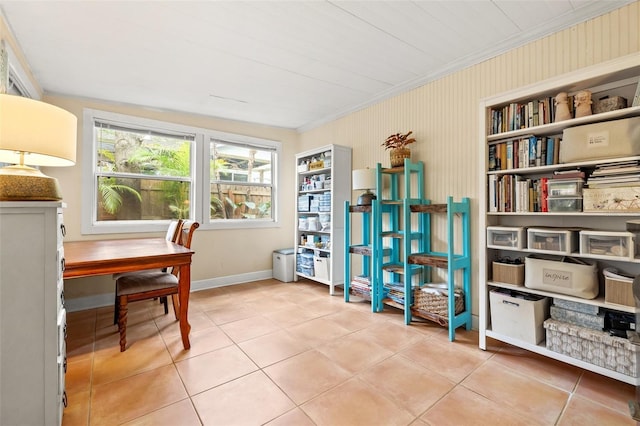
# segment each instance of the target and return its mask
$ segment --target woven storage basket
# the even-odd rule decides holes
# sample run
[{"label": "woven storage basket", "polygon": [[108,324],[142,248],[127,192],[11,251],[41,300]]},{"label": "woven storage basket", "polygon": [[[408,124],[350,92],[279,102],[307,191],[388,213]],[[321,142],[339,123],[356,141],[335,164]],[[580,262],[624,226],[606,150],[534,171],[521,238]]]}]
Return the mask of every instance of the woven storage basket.
[{"label": "woven storage basket", "polygon": [[[440,291],[436,292],[427,292],[417,288],[414,292],[414,300],[413,309],[420,315],[426,316],[430,319],[434,320],[443,325],[448,324],[448,297],[445,292]],[[462,290],[455,290],[455,313],[458,314],[464,310],[464,299]],[[446,284],[438,284],[434,285],[428,285],[429,288],[440,289],[446,289]]]}]

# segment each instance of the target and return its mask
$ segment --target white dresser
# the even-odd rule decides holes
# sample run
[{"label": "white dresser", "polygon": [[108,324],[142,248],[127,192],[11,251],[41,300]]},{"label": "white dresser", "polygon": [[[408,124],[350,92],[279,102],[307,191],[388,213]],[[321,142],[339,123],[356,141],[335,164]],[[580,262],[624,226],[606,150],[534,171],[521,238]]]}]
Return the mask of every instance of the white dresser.
[{"label": "white dresser", "polygon": [[66,353],[65,337],[66,333],[66,312],[64,306],[63,285],[64,253],[63,242],[64,230],[62,210],[65,204],[58,202],[34,202],[0,202],[0,425],[60,425],[66,400],[65,387]]}]

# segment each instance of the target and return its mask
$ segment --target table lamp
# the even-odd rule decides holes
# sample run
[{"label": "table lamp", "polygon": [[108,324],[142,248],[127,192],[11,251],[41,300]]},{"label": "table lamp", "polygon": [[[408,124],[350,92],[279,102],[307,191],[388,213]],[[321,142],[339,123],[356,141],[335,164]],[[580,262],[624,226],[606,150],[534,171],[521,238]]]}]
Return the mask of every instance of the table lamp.
[{"label": "table lamp", "polygon": [[5,94],[0,94],[0,162],[13,164],[0,169],[0,201],[39,200],[53,201],[63,199],[57,179],[44,175],[39,169],[28,166],[70,166],[75,164],[77,136],[77,117],[58,107],[46,103],[23,97]]},{"label": "table lamp", "polygon": [[370,191],[376,187],[376,170],[367,168],[365,169],[352,170],[352,185],[354,190],[366,190],[358,198],[357,205],[371,205],[372,201],[376,199],[376,195]]}]

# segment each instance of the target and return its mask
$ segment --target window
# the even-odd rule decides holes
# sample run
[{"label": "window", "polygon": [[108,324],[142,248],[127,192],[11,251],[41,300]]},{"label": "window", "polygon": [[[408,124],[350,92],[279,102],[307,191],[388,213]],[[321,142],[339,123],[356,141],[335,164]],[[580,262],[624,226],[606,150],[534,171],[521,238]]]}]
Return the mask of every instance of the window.
[{"label": "window", "polygon": [[170,219],[178,218],[198,220],[204,228],[239,228],[276,226],[275,203],[277,175],[274,168],[280,151],[280,143],[112,113],[86,109],[84,113],[84,133],[85,147],[83,161],[83,234],[162,231]]},{"label": "window", "polygon": [[211,186],[210,198],[211,202],[210,220],[215,221],[233,219],[248,219],[271,220],[273,216],[272,199],[273,195],[272,184],[275,150],[267,146],[263,146],[240,144],[212,138],[209,145],[209,150],[211,158],[210,166],[211,174],[210,178]]}]

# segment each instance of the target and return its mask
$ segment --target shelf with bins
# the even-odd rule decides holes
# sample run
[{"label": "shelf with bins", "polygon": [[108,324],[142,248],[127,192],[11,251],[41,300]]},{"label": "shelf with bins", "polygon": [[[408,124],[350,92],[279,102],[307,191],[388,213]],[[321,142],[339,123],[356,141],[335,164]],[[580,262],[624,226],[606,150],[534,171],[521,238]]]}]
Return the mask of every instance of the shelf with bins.
[{"label": "shelf with bins", "polygon": [[338,145],[328,145],[296,154],[296,196],[294,249],[296,254],[296,271],[294,279],[305,278],[320,282],[329,286],[330,294],[335,294],[335,286],[343,284],[344,251],[344,217],[342,209],[345,201],[351,198],[351,148]]},{"label": "shelf with bins", "polygon": [[[611,155],[604,155],[600,158],[590,157],[587,148],[582,159],[530,166],[514,162],[511,167],[502,166],[499,170],[490,166],[491,146],[531,135],[538,137],[556,137],[573,132],[581,126],[595,125],[599,128],[618,125],[617,120],[633,120],[640,115],[640,107],[636,106],[515,130],[492,134],[492,111],[513,103],[524,104],[528,101],[550,96],[563,91],[574,93],[581,90],[593,91],[593,100],[607,96],[622,96],[631,101],[640,76],[640,57],[631,55],[555,78],[485,100],[481,106],[483,134],[480,139],[486,153],[481,161],[482,179],[486,184],[481,186],[480,221],[480,272],[479,277],[480,305],[479,314],[480,348],[486,349],[486,338],[491,337],[573,365],[635,385],[640,385],[640,376],[635,369],[631,373],[614,365],[603,366],[600,359],[590,359],[558,347],[557,343],[566,337],[550,327],[547,331],[547,338],[535,343],[515,337],[512,333],[503,331],[504,317],[495,325],[490,300],[492,291],[498,289],[508,290],[533,297],[539,296],[563,302],[572,302],[591,307],[600,315],[605,311],[615,314],[632,314],[637,311],[635,306],[607,302],[602,274],[603,268],[612,267],[632,277],[640,273],[640,262],[636,252],[615,256],[588,249],[589,238],[597,239],[604,235],[610,239],[625,238],[626,246],[632,246],[632,239],[626,231],[626,221],[639,219],[640,209],[624,210],[620,209],[598,210],[601,206],[581,206],[582,199],[592,188],[587,185],[589,175],[598,167],[625,161],[638,161],[640,152],[631,145],[629,152],[612,151]],[[537,255],[553,259],[567,256],[589,264],[597,264],[599,295],[592,299],[565,294],[564,290],[550,291],[539,289],[530,276],[528,285],[505,283],[494,280],[491,271],[493,262],[507,258],[519,257],[528,260]],[[584,172],[586,189],[573,198],[580,198],[580,203],[569,204],[571,211],[492,211],[492,182],[504,176],[519,175],[527,179],[552,178],[554,172],[575,169]],[[555,251],[529,245],[527,230],[551,228],[569,230],[578,226],[578,242],[571,247]],[[504,243],[492,244],[487,228],[500,227],[513,230],[524,229],[524,241],[518,244]],[[636,359],[635,350],[625,338],[614,345],[626,348],[632,359]],[[564,140],[560,146],[566,151],[570,148]],[[615,350],[612,346],[606,346],[605,351]],[[606,335],[601,341],[609,341]]]}]

